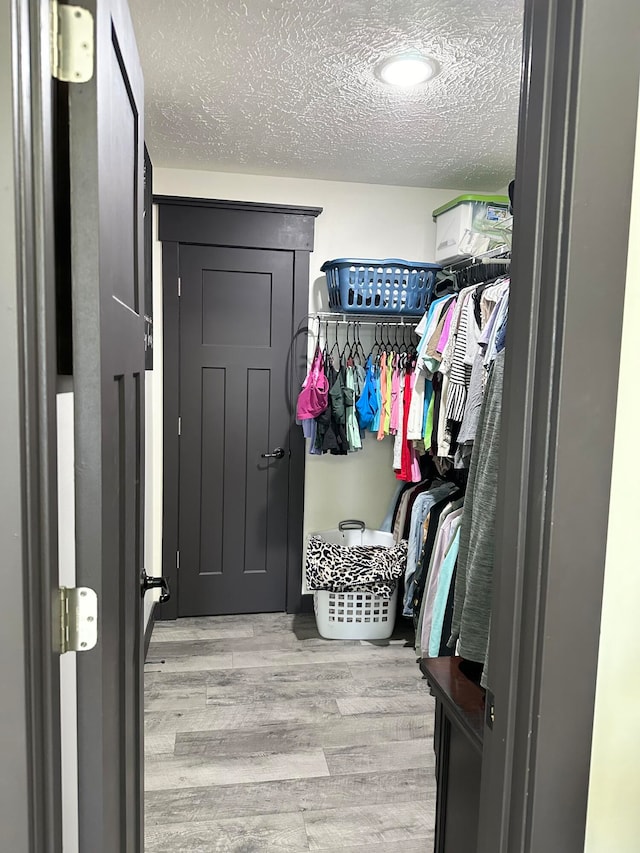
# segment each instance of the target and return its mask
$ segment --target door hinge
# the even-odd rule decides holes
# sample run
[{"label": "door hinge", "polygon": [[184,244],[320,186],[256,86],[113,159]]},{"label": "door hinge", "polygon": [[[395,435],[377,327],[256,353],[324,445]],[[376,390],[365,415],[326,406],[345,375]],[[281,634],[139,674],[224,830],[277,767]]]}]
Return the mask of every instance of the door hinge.
[{"label": "door hinge", "polygon": [[94,21],[92,13],[81,6],[64,4],[51,0],[51,64],[53,77],[64,82],[83,83],[91,79],[94,72]]},{"label": "door hinge", "polygon": [[61,587],[59,593],[60,653],[72,651],[80,652],[88,651],[96,646],[98,637],[98,602],[96,593],[92,589],[84,587],[74,588]]},{"label": "door hinge", "polygon": [[180,566],[180,552],[178,549],[176,552],[176,569],[179,570]]},{"label": "door hinge", "polygon": [[144,348],[145,352],[153,348],[153,334],[152,330],[153,324],[152,318],[147,315],[144,315],[145,330],[144,333]]},{"label": "door hinge", "polygon": [[179,416],[178,419],[178,426],[177,433],[178,431],[178,436],[181,436],[181,416]]},{"label": "door hinge", "polygon": [[181,296],[181,277],[178,277],[177,282],[177,293],[179,299]]}]

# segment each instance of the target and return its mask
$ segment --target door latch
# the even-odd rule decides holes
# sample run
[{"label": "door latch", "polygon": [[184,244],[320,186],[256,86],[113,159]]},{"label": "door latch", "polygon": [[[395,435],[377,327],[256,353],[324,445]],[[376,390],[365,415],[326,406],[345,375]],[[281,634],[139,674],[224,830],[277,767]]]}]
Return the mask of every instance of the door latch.
[{"label": "door latch", "polygon": [[164,577],[155,577],[147,575],[146,571],[143,567],[141,574],[140,582],[141,588],[141,595],[143,596],[148,591],[154,589],[160,589],[161,591],[159,601],[161,603],[167,602],[171,596],[169,585],[167,579]]},{"label": "door latch", "polygon": [[272,458],[276,459],[280,459],[284,458],[285,454],[285,450],[281,447],[277,447],[274,451],[270,452],[262,453],[261,458],[267,459]]},{"label": "door latch", "polygon": [[98,636],[98,600],[95,591],[87,587],[71,588],[61,587],[59,591],[59,606],[60,650],[61,654],[71,651],[80,652],[88,651],[96,647]]},{"label": "door latch", "polygon": [[487,690],[485,698],[485,721],[487,726],[492,730],[495,722],[495,697],[491,691]]}]

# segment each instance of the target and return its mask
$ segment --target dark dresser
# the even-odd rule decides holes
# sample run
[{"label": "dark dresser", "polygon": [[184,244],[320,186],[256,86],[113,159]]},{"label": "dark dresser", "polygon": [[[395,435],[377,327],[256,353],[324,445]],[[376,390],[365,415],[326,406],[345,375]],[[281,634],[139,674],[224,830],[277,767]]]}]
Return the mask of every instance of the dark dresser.
[{"label": "dark dresser", "polygon": [[460,657],[444,657],[440,658],[425,658],[420,661],[420,667],[430,686],[436,701],[436,710],[434,744],[436,755],[437,797],[435,841],[435,853],[476,853],[479,810],[485,706],[484,691],[460,671]]}]

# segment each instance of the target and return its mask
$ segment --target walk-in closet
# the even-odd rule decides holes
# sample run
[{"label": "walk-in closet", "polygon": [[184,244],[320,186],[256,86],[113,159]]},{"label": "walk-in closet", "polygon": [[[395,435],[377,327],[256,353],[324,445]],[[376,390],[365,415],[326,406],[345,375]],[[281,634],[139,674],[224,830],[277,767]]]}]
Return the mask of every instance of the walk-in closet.
[{"label": "walk-in closet", "polygon": [[637,0],[242,0],[0,0],[0,252],[3,262],[0,345],[2,367],[0,533],[4,585],[0,605],[0,852],[30,853],[639,853],[640,754],[636,624],[640,591],[635,520],[640,514],[635,471],[640,359],[640,5]]},{"label": "walk-in closet", "polygon": [[544,511],[536,485],[544,454],[532,431],[546,375],[532,341],[559,320],[562,299],[545,292],[533,243],[533,130],[544,86],[532,64],[533,14],[522,2],[333,2],[159,3],[129,0],[145,79],[146,439],[145,565],[160,593],[145,596],[145,836],[147,853],[208,851],[488,853],[501,825],[501,853],[519,850],[505,828],[509,809],[505,786],[516,763],[526,677],[515,678],[517,666],[532,666],[525,601],[534,601],[523,566],[523,520]]}]

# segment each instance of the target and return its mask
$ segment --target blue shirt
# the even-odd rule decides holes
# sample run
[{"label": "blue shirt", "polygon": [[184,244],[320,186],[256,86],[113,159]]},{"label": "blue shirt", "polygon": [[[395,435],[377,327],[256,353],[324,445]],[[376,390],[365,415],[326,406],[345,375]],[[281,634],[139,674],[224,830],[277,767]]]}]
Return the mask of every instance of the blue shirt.
[{"label": "blue shirt", "polygon": [[405,593],[403,603],[403,614],[409,617],[413,615],[412,601],[415,585],[415,575],[418,565],[422,543],[422,535],[424,523],[434,505],[456,490],[456,486],[452,483],[444,482],[417,496],[412,509],[408,546],[407,562],[405,574]]}]

